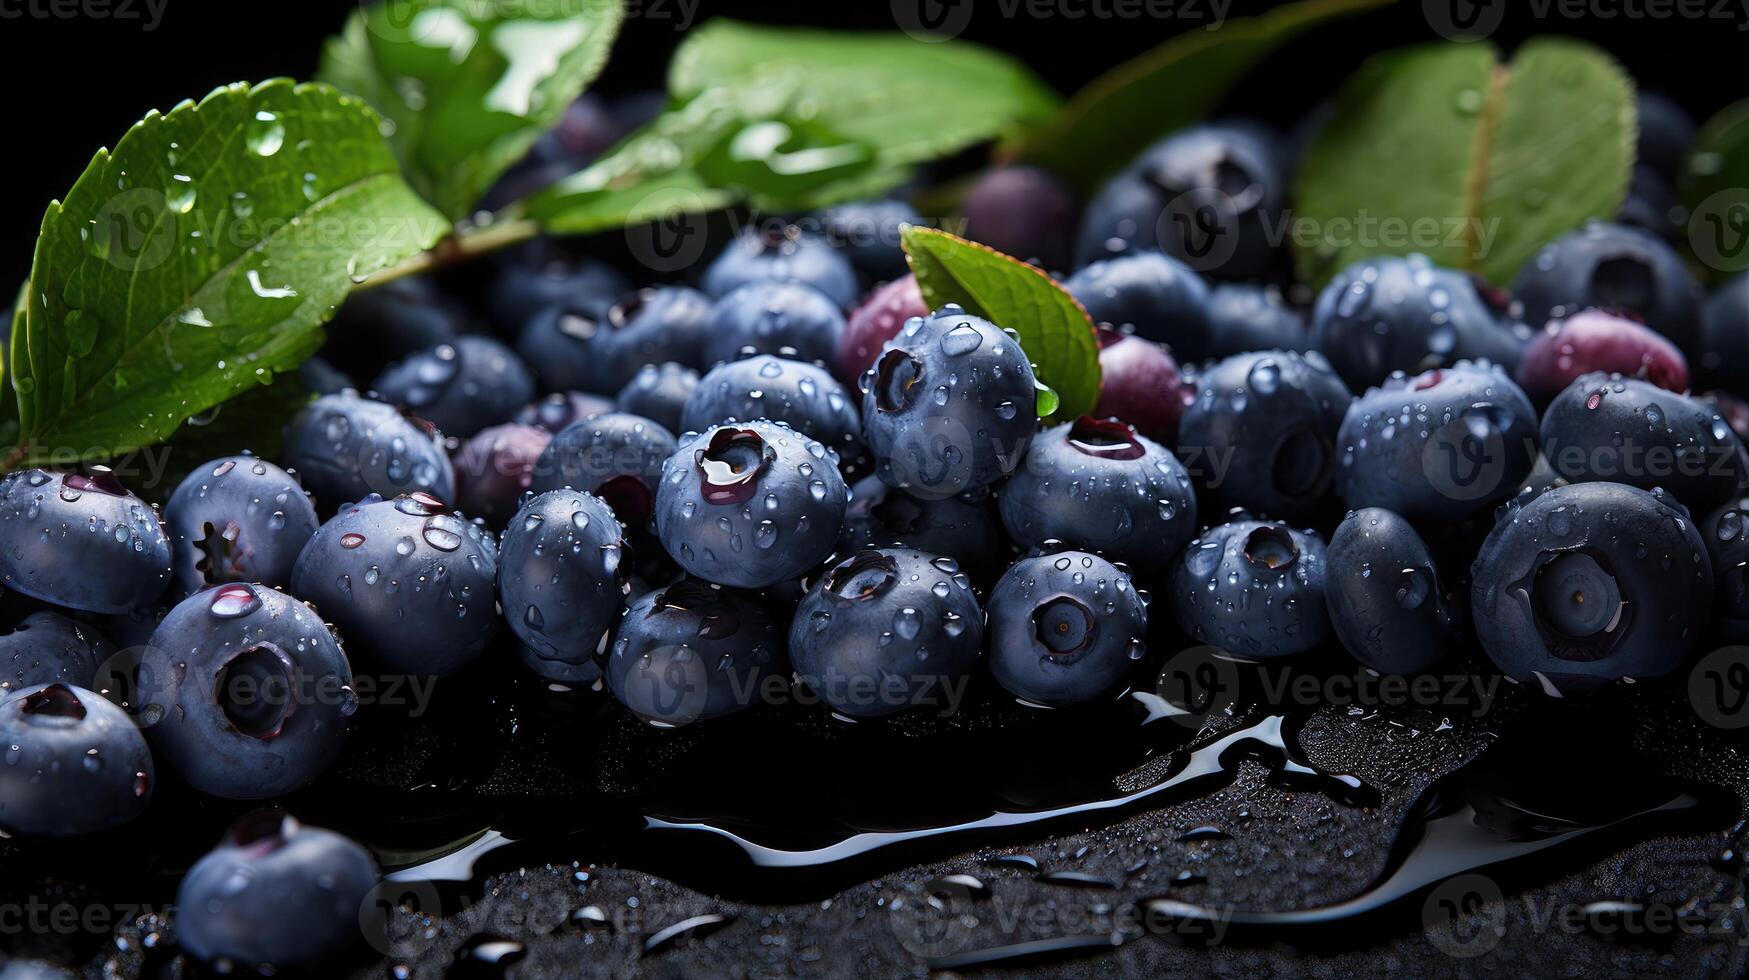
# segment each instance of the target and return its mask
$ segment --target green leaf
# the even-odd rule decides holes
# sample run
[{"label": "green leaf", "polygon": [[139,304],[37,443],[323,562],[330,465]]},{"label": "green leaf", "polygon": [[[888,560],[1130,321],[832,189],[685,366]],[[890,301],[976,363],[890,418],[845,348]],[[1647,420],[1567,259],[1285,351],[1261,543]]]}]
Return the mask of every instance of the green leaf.
[{"label": "green leaf", "polygon": [[560,120],[566,108],[602,70],[623,17],[620,0],[500,0],[486,5],[468,0],[383,0],[355,11],[343,31],[325,46],[318,78],[368,101],[392,124],[391,143],[416,189],[452,219],[467,215],[494,181]]},{"label": "green leaf", "polygon": [[1216,29],[1193,30],[1174,37],[1142,55],[1109,70],[1077,93],[1049,123],[1002,148],[1000,159],[1036,164],[1087,190],[1161,136],[1205,118],[1217,106],[1231,85],[1265,57],[1309,28],[1359,12],[1388,5],[1392,0],[1304,0],[1282,5],[1261,16],[1228,20]]},{"label": "green leaf", "polygon": [[[642,204],[644,214],[709,209],[744,200],[772,210],[812,208],[851,197],[875,195],[905,180],[914,164],[1017,131],[1053,112],[1057,99],[1028,69],[1007,57],[964,42],[927,43],[900,33],[838,33],[765,27],[717,19],[694,31],[682,44],[669,70],[670,109],[595,164],[527,201],[526,213],[556,232],[598,230],[628,220],[626,209]],[[647,200],[654,192],[662,207],[652,208]]]},{"label": "green leaf", "polygon": [[1053,279],[1035,267],[985,246],[933,229],[907,225],[901,239],[926,304],[933,310],[950,303],[1016,333],[1034,367],[1038,382],[1050,390],[1040,392],[1038,404],[1040,415],[1078,416],[1092,410],[1101,386],[1095,330],[1087,311]]},{"label": "green leaf", "polygon": [[320,327],[357,279],[424,250],[449,229],[447,223],[407,187],[368,107],[325,86],[276,80],[254,87],[239,83],[140,121],[123,136],[113,151],[99,151],[64,200],[48,207],[32,264],[28,310],[13,344],[13,386],[18,391],[22,440],[7,462],[62,456],[89,458],[156,443],[192,417],[301,363],[321,342]]},{"label": "green leaf", "polygon": [[1304,155],[1297,190],[1298,213],[1288,230],[1295,242],[1300,277],[1316,286],[1353,261],[1373,255],[1423,253],[1440,265],[1477,272],[1494,283],[1507,283],[1542,245],[1588,220],[1615,215],[1625,197],[1633,161],[1636,125],[1632,84],[1620,67],[1600,50],[1578,41],[1544,38],[1525,43],[1509,66],[1499,65],[1494,48],[1480,43],[1443,43],[1388,52],[1367,63],[1342,87],[1331,119]]},{"label": "green leaf", "polygon": [[1719,279],[1749,267],[1749,99],[1729,105],[1703,124],[1678,176],[1679,196],[1690,217],[1687,227],[1689,247],[1696,258]]}]

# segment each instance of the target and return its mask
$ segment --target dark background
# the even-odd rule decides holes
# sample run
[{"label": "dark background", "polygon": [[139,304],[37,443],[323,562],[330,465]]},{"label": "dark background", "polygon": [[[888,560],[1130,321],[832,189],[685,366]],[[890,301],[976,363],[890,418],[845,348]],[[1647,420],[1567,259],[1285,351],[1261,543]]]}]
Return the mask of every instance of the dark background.
[{"label": "dark background", "polygon": [[[144,0],[84,0],[94,5],[131,3],[133,19],[47,16],[52,0],[0,0],[0,89],[7,92],[6,194],[0,197],[0,282],[23,277],[45,204],[69,188],[99,146],[110,145],[148,109],[165,109],[230,81],[313,76],[322,40],[340,27],[355,4],[340,0],[162,0],[162,18],[149,32]],[[1589,0],[1583,18],[1565,17],[1561,0],[1490,0],[1507,6],[1493,40],[1508,48],[1537,33],[1585,36],[1609,49],[1645,87],[1672,94],[1700,118],[1749,92],[1741,66],[1749,47],[1749,0],[1672,0],[1710,16],[1602,17],[1608,11],[1643,10],[1649,0]],[[964,37],[1015,53],[1065,95],[1109,68],[1181,31],[1200,29],[1212,19],[1211,0],[1177,0],[1180,16],[1170,18],[1028,17],[1017,0],[956,0],[974,5]],[[1421,0],[1403,0],[1393,7],[1353,18],[1309,34],[1257,70],[1232,98],[1234,108],[1289,126],[1368,54],[1393,45],[1437,40]],[[675,0],[632,0],[651,14],[630,17],[597,90],[613,93],[659,86],[679,34]],[[695,22],[721,15],[775,23],[893,30],[894,2],[879,0],[697,0]],[[1232,0],[1227,17],[1259,12],[1273,4]],[[1113,0],[1061,0],[1050,9],[1097,9]]]}]

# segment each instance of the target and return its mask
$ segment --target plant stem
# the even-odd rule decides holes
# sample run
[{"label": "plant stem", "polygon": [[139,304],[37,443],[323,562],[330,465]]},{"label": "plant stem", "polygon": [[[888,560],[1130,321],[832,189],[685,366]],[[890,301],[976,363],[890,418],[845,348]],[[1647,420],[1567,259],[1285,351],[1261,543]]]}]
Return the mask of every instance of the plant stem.
[{"label": "plant stem", "polygon": [[379,270],[354,286],[353,291],[370,289],[408,276],[420,274],[455,265],[536,237],[541,229],[537,223],[529,219],[511,218],[449,236],[441,240],[430,249],[394,265]]}]

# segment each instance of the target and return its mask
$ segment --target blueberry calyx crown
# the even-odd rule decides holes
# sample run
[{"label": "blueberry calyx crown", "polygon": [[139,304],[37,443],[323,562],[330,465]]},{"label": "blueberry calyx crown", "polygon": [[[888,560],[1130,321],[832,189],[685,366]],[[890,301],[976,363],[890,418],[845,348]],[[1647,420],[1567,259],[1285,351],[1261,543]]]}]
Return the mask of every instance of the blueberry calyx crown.
[{"label": "blueberry calyx crown", "polygon": [[1243,555],[1248,560],[1273,570],[1285,568],[1299,558],[1299,549],[1291,534],[1281,526],[1265,525],[1252,530],[1246,538]]},{"label": "blueberry calyx crown", "polygon": [[27,696],[22,700],[21,709],[24,714],[35,717],[79,721],[86,717],[87,711],[75,692],[67,684],[55,683]]},{"label": "blueberry calyx crown", "polygon": [[724,602],[719,590],[696,580],[686,579],[669,586],[658,595],[646,617],[652,617],[670,611],[697,613],[699,617],[698,638],[702,640],[723,639],[738,633],[741,623],[731,604]]},{"label": "blueberry calyx crown", "polygon": [[96,492],[114,496],[127,496],[127,490],[108,466],[90,466],[86,472],[68,474],[63,481],[63,486],[79,492]]},{"label": "blueberry calyx crown", "polygon": [[1591,548],[1581,548],[1543,554],[1529,577],[1530,581],[1514,587],[1529,596],[1534,621],[1552,656],[1568,661],[1587,662],[1604,659],[1629,631],[1633,603],[1622,593],[1621,585],[1607,556]]},{"label": "blueberry calyx crown", "polygon": [[1035,606],[1032,617],[1037,640],[1053,656],[1065,656],[1078,653],[1090,646],[1096,633],[1096,622],[1091,610],[1072,595],[1056,595]]},{"label": "blueberry calyx crown", "polygon": [[702,496],[707,503],[718,505],[738,504],[750,499],[758,485],[759,477],[775,458],[775,453],[755,430],[724,427],[714,433],[706,447],[695,452],[695,463],[700,475]]},{"label": "blueberry calyx crown", "polygon": [[898,581],[897,561],[890,556],[871,549],[862,551],[833,568],[828,574],[825,583],[825,591],[841,601],[863,601],[871,599],[890,590]]},{"label": "blueberry calyx crown", "polygon": [[242,570],[236,566],[247,549],[239,549],[236,542],[242,531],[238,523],[232,521],[225,524],[222,529],[211,522],[203,522],[200,529],[200,536],[194,543],[200,554],[194,567],[204,581],[211,583],[234,577]]},{"label": "blueberry calyx crown", "polygon": [[1132,427],[1115,419],[1096,419],[1090,416],[1083,415],[1072,424],[1065,437],[1069,445],[1080,453],[1098,458],[1114,460],[1132,460],[1142,457],[1146,452]]},{"label": "blueberry calyx crown", "polygon": [[876,367],[875,388],[877,409],[886,412],[898,412],[910,404],[911,394],[923,381],[922,363],[905,350],[894,348],[883,353]]}]

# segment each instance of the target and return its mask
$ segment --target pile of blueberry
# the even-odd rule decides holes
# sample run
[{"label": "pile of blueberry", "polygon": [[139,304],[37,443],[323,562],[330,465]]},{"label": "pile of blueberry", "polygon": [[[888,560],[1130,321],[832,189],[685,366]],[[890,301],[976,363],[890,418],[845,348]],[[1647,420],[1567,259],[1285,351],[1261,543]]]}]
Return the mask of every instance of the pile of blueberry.
[{"label": "pile of blueberry", "polygon": [[[15,838],[95,834],[137,818],[166,772],[197,791],[230,800],[272,800],[320,777],[341,752],[358,699],[353,664],[368,673],[454,676],[485,657],[670,728],[694,725],[806,690],[845,720],[944,706],[965,682],[998,685],[1028,706],[1096,711],[1152,665],[1150,653],[1206,644],[1251,660],[1343,647],[1368,669],[1411,674],[1477,645],[1506,676],[1566,695],[1677,670],[1717,622],[1727,636],[1749,631],[1749,458],[1731,421],[1749,416],[1749,279],[1726,284],[1709,302],[1659,227],[1598,222],[1557,239],[1523,268],[1509,296],[1419,257],[1368,259],[1343,270],[1299,307],[1262,232],[1283,207],[1293,153],[1289,140],[1249,121],[1192,127],[1145,151],[1089,202],[1077,226],[1072,200],[1045,173],[998,169],[979,181],[966,200],[966,234],[1054,271],[1096,322],[1103,387],[1092,414],[1040,422],[1039,383],[1011,325],[929,307],[906,271],[896,229],[917,214],[893,200],[843,206],[805,219],[754,223],[688,283],[629,283],[618,270],[556,242],[533,242],[492,268],[467,301],[428,279],[407,278],[358,294],[339,313],[323,356],[303,376],[321,392],[288,423],[278,462],[243,453],[201,465],[170,496],[160,513],[104,469],[10,472],[0,484],[0,582],[23,614],[0,639],[0,828]],[[333,953],[377,873],[358,845],[270,812],[244,822],[185,878],[178,935],[191,954],[210,960],[285,967]],[[1219,193],[1232,256],[1205,278],[1171,237],[1173,207]],[[1644,126],[1645,140],[1685,140],[1692,127]],[[1670,123],[1676,110],[1651,99],[1641,108]],[[1647,161],[1674,158],[1665,145],[1643,148]]]}]

